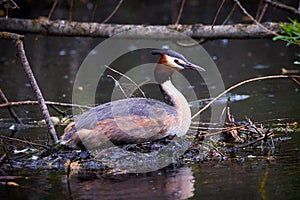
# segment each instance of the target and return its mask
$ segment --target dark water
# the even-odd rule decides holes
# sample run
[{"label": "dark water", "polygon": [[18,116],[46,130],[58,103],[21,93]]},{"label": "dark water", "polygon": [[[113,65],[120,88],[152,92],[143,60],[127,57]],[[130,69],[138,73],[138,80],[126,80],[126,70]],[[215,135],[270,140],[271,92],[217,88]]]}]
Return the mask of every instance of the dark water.
[{"label": "dark water", "polygon": [[[270,199],[300,199],[300,161],[299,148],[300,140],[299,131],[288,135],[293,139],[278,144],[270,162],[266,162],[265,151],[257,151],[252,154],[255,158],[245,155],[241,152],[233,153],[244,160],[230,159],[221,162],[215,161],[194,164],[174,169],[165,169],[145,174],[110,176],[93,176],[87,177],[73,176],[68,184],[64,171],[43,171],[27,170],[15,172],[11,175],[21,175],[19,179],[12,180],[20,185],[17,187],[0,185],[0,196],[4,199],[142,199]],[[79,67],[89,52],[105,39],[52,37],[36,35],[25,35],[25,42],[26,53],[37,79],[46,100],[61,102],[71,102],[74,81]],[[203,46],[217,65],[226,88],[236,83],[249,78],[276,74],[280,74],[282,67],[289,69],[300,69],[292,62],[297,59],[298,47],[293,46],[287,47],[284,42],[275,42],[269,39],[260,40],[218,40],[205,42]],[[241,120],[248,116],[254,121],[260,121],[268,119],[287,118],[287,122],[300,121],[300,103],[299,87],[291,80],[268,80],[252,83],[236,89],[231,93],[250,95],[247,100],[230,103],[231,110],[237,120]],[[34,96],[17,58],[14,45],[7,41],[0,40],[0,86],[10,101],[33,100]],[[172,6],[168,0],[160,4],[161,9],[155,9],[159,6],[147,0],[142,3],[124,4],[121,10],[111,19],[111,23],[123,23],[168,24],[174,22],[177,16],[179,4]],[[186,5],[182,20],[183,23],[210,23],[220,2],[216,1],[203,2],[191,1]],[[97,11],[106,8],[104,13],[97,12],[93,15],[89,13],[89,8],[86,4],[80,3],[75,4],[78,11],[73,12],[74,19],[86,21],[94,17],[101,22],[116,5],[102,0],[98,5]],[[23,129],[15,133],[17,137],[30,139],[43,140],[47,139],[46,129]],[[22,106],[15,109],[19,116],[30,121],[34,119],[41,120],[41,113],[36,106]],[[105,87],[100,87],[97,93],[98,103],[107,102],[110,98],[109,94],[114,85],[114,81],[107,79]],[[35,10],[30,6],[26,7],[31,18],[48,13],[51,4]],[[279,10],[269,9],[274,12],[266,15],[265,19],[286,20],[288,14]],[[61,5],[53,17],[68,18],[67,5]],[[195,84],[198,98],[207,98],[208,94],[204,86],[197,88],[200,84]],[[136,58],[132,56],[125,60],[126,65],[134,65],[137,59],[151,59],[146,57]],[[8,119],[9,115],[5,109],[0,109],[0,119]],[[220,18],[226,16],[226,11],[230,10],[232,4],[226,3],[225,11],[221,13]],[[232,22],[240,22],[241,12],[237,11]],[[254,13],[257,5],[253,3],[246,6]],[[7,135],[11,134],[4,125],[0,133]],[[24,13],[13,10],[13,14],[20,17]],[[189,79],[197,83],[197,77],[189,75]],[[51,110],[51,114],[58,115],[55,111]],[[63,134],[60,128],[58,134]],[[119,66],[123,63],[114,63]]]}]

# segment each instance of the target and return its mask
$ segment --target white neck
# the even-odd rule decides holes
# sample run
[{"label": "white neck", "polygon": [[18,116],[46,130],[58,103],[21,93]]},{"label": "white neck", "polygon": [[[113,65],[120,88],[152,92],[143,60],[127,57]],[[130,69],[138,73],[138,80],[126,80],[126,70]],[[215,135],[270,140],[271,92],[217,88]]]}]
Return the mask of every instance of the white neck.
[{"label": "white neck", "polygon": [[168,80],[161,84],[161,86],[165,93],[171,97],[172,104],[173,103],[177,113],[176,117],[176,121],[177,123],[172,126],[168,132],[170,132],[170,134],[175,134],[180,137],[186,134],[190,126],[191,120],[191,111],[189,107],[188,103],[186,99],[181,92],[177,90],[174,86],[170,80]]}]

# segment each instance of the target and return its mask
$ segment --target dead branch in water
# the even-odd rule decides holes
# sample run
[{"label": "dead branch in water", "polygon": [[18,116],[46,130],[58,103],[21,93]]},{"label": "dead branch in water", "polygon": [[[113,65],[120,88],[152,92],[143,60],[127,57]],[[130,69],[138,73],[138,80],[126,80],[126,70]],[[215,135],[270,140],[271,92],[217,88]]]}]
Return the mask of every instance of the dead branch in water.
[{"label": "dead branch in water", "polygon": [[21,35],[16,34],[7,32],[0,32],[0,38],[1,38],[13,41],[15,43],[17,50],[18,56],[24,69],[26,75],[29,81],[37,99],[39,103],[40,109],[41,109],[47,125],[48,125],[48,129],[51,136],[54,142],[58,142],[58,138],[56,133],[55,128],[51,120],[49,112],[45,103],[45,101],[42,94],[40,89],[34,76],[27,58],[25,52],[24,46],[22,41],[24,37]]}]

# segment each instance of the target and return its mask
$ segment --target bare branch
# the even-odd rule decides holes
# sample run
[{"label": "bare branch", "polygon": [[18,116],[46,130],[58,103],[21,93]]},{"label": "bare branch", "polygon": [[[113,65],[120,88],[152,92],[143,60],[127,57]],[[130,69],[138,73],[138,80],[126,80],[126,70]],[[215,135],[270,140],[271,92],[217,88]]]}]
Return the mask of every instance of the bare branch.
[{"label": "bare branch", "polygon": [[0,135],[0,138],[3,139],[12,141],[19,142],[31,145],[36,146],[42,147],[46,149],[49,149],[49,147],[45,145],[40,144],[28,141],[23,140],[16,138],[9,137],[2,135]]},{"label": "bare branch", "polygon": [[70,4],[69,13],[69,21],[72,21],[73,15],[73,14],[74,0],[70,0]]},{"label": "bare branch", "polygon": [[19,58],[24,69],[26,75],[30,83],[33,90],[38,101],[47,125],[48,125],[48,129],[52,138],[54,142],[57,142],[58,140],[54,126],[50,118],[50,115],[44,100],[43,96],[34,76],[27,58],[25,52],[22,39],[24,37],[16,34],[12,34],[8,32],[0,32],[0,38],[8,39],[14,41],[17,49],[18,55]]},{"label": "bare branch", "polygon": [[268,7],[268,4],[265,4],[263,8],[257,21],[260,22],[261,22],[264,15]]},{"label": "bare branch", "polygon": [[223,21],[222,25],[224,25],[228,22],[235,10],[237,5],[235,4],[234,4],[228,15],[224,21]]},{"label": "bare branch", "polygon": [[183,8],[185,4],[185,0],[181,0],[181,3],[179,12],[176,20],[175,25],[178,25],[182,15]]},{"label": "bare branch", "polygon": [[[85,109],[90,109],[93,107],[89,106],[75,104],[65,103],[58,102],[46,101],[44,102],[48,105],[52,105],[66,107],[73,107]],[[38,104],[38,101],[32,101],[28,100],[28,101],[9,102],[7,103],[0,104],[0,108],[9,107],[24,105],[34,105]]]},{"label": "bare branch", "polygon": [[250,15],[247,11],[241,4],[239,1],[240,0],[234,0],[236,3],[238,5],[245,15],[246,15],[255,23],[263,29],[268,32],[269,32],[274,35],[278,35],[279,34],[269,29],[255,19],[254,19],[252,15]]},{"label": "bare branch", "polygon": [[256,13],[255,19],[258,20],[259,17],[262,9],[263,3],[264,5],[264,0],[259,0],[258,7]]},{"label": "bare branch", "polygon": [[193,119],[203,112],[205,110],[210,106],[216,101],[224,95],[230,91],[238,87],[247,83],[253,82],[261,80],[271,79],[288,78],[294,79],[299,78],[300,78],[300,76],[296,75],[290,75],[292,76],[286,75],[270,75],[272,76],[267,76],[254,78],[243,81],[236,84],[230,87],[223,92],[221,93],[211,101],[195,114],[192,116],[192,120]]},{"label": "bare branch", "polygon": [[219,7],[215,16],[212,23],[212,28],[213,30],[216,21],[218,17],[223,6],[225,2],[225,0],[222,0],[222,2]]},{"label": "bare branch", "polygon": [[[23,124],[22,120],[19,118],[12,108],[9,107],[7,108],[10,114],[15,121],[20,124]],[[3,92],[1,88],[0,89],[0,97],[4,103],[9,103],[8,99],[7,99],[5,94]]]},{"label": "bare branch", "polygon": [[115,8],[112,12],[106,19],[101,22],[104,23],[105,23],[113,17],[113,16],[117,11],[123,2],[123,0],[120,0],[116,7]]},{"label": "bare branch", "polygon": [[[276,2],[272,0],[263,0],[267,3],[275,7],[277,7],[290,12],[296,14],[300,15],[300,10],[290,6],[277,2]],[[300,4],[299,2],[299,6],[300,8]]]},{"label": "bare branch", "polygon": [[47,19],[50,20],[51,17],[57,5],[58,0],[55,0],[51,9],[48,15]]},{"label": "bare branch", "polygon": [[277,34],[281,33],[281,29],[278,23],[266,22],[268,23],[248,24],[220,25],[215,25],[213,30],[211,29],[211,25],[193,24],[195,25],[172,25],[162,26],[158,25],[154,26],[150,25],[134,25],[108,24],[75,22],[71,22],[64,20],[57,20],[53,21],[41,20],[19,19],[13,18],[8,19],[0,18],[0,30],[31,33],[38,34],[44,34],[60,36],[70,36],[93,37],[110,37],[119,33],[131,30],[131,35],[127,34],[126,37],[131,38],[139,38],[178,39],[178,37],[183,37],[177,32],[179,32],[193,38],[218,39],[222,39],[226,38],[231,39],[260,38],[269,38]]},{"label": "bare branch", "polygon": [[[144,98],[147,98],[145,94],[138,84],[131,79],[131,78],[124,74],[108,66],[105,66],[105,67],[118,74],[124,77],[134,84],[136,86],[136,90],[137,89],[140,91]],[[123,92],[125,96],[127,96],[124,91]]]}]

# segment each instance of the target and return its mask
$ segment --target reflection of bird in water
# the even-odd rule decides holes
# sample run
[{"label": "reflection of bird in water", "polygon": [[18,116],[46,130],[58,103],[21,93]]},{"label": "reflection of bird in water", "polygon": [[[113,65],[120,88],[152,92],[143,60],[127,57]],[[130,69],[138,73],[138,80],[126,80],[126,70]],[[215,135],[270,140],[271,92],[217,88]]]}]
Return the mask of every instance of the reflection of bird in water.
[{"label": "reflection of bird in water", "polygon": [[95,179],[91,178],[88,174],[78,174],[73,176],[69,181],[70,186],[67,191],[63,191],[67,197],[69,194],[71,197],[75,197],[79,199],[96,199],[100,197],[103,199],[120,199],[121,196],[124,199],[187,199],[194,196],[195,186],[195,178],[192,169],[189,167],[181,167],[172,172],[168,170],[163,170],[146,175],[134,176],[129,175],[115,176],[112,177],[108,176],[104,178],[101,176]]},{"label": "reflection of bird in water", "polygon": [[147,98],[129,98],[106,103],[96,107],[84,113],[74,122],[67,126],[61,139],[61,143],[66,145],[75,147],[81,141],[90,143],[94,146],[109,140],[115,144],[140,143],[147,141],[153,141],[171,135],[183,136],[187,132],[191,122],[191,112],[187,101],[183,95],[175,88],[170,79],[173,72],[185,69],[204,71],[204,69],[189,62],[185,57],[178,53],[167,49],[152,50],[152,55],[160,55],[161,57],[154,71],[155,78],[159,85],[163,94],[168,98],[172,105],[153,99]]}]

